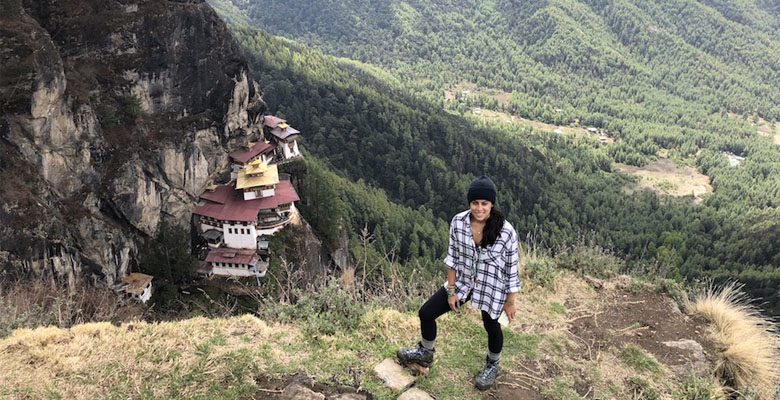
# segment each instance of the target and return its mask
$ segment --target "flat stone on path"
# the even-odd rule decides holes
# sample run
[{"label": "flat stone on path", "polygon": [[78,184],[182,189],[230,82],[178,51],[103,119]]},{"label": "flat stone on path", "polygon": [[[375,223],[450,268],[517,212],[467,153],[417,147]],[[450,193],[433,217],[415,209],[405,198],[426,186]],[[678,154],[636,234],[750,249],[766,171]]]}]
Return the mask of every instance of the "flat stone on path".
[{"label": "flat stone on path", "polygon": [[336,395],[331,398],[333,400],[366,400],[366,396],[361,394],[351,393],[343,393],[345,394],[340,394]]},{"label": "flat stone on path", "polygon": [[286,400],[325,400],[325,394],[315,392],[299,383],[296,382],[289,385],[285,388],[281,394],[281,399]]},{"label": "flat stone on path", "polygon": [[411,388],[398,397],[398,400],[435,400],[428,393],[420,389],[416,388]]},{"label": "flat stone on path", "polygon": [[377,375],[384,383],[386,387],[398,392],[402,391],[410,386],[414,383],[414,377],[408,372],[392,358],[387,358],[373,368]]}]

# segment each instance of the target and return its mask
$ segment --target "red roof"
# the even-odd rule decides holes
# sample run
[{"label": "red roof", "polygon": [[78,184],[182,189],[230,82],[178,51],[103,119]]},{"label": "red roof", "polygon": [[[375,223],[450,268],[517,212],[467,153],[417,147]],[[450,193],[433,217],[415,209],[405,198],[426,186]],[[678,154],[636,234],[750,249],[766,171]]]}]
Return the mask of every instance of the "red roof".
[{"label": "red roof", "polygon": [[228,201],[228,198],[234,195],[233,191],[235,191],[232,187],[224,185],[218,185],[214,191],[207,191],[201,194],[200,198],[216,203],[223,204]]},{"label": "red roof", "polygon": [[237,249],[221,248],[211,250],[208,254],[205,261],[208,263],[213,263],[218,262],[238,264],[254,264],[260,259],[255,250],[247,249]]},{"label": "red roof", "polygon": [[277,185],[275,191],[275,195],[269,198],[261,199],[264,201],[269,200],[268,205],[275,204],[272,206],[266,208],[264,204],[262,209],[266,209],[275,208],[282,204],[286,204],[300,200],[298,195],[295,190],[290,181],[280,181]]},{"label": "red roof", "polygon": [[230,153],[230,157],[235,161],[244,164],[248,162],[253,158],[265,152],[270,152],[274,146],[268,143],[263,142],[259,142],[254,144],[251,149],[247,150],[241,150]]},{"label": "red roof", "polygon": [[245,222],[256,221],[259,211],[265,209],[274,209],[283,204],[287,204],[295,201],[299,201],[299,197],[295,190],[289,181],[281,181],[276,186],[274,196],[252,200],[244,200],[242,192],[235,190],[230,186],[222,185],[218,186],[214,192],[206,192],[200,197],[206,201],[206,204],[196,207],[193,212],[194,214],[212,218],[224,221],[238,221]]},{"label": "red roof", "polygon": [[271,115],[268,115],[264,116],[264,125],[271,128],[276,128],[278,125],[282,123],[286,123],[286,120]]},{"label": "red roof", "polygon": [[208,274],[212,273],[214,267],[204,261],[199,261],[198,265],[196,269],[196,272],[204,274]]},{"label": "red roof", "polygon": [[287,127],[287,128],[283,130],[277,127],[277,128],[272,129],[271,134],[272,134],[280,139],[284,140],[290,137],[298,135],[301,132],[291,127]]}]

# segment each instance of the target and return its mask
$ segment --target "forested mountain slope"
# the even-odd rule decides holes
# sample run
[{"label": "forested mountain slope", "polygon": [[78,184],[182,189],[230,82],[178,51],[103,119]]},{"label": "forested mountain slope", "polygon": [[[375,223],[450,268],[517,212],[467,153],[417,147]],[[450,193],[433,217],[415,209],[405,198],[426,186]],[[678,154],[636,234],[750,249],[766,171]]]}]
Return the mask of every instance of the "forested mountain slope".
[{"label": "forested mountain slope", "polygon": [[[688,2],[634,5],[624,2],[590,4],[570,2],[452,4],[400,3],[354,4],[347,2],[330,3],[211,2],[234,25],[234,32],[247,49],[274,112],[292,120],[307,133],[305,148],[341,175],[381,189],[394,203],[422,210],[440,230],[451,214],[464,207],[462,196],[471,177],[488,170],[500,184],[500,204],[523,234],[529,234],[555,249],[584,237],[625,254],[631,266],[674,277],[740,278],[754,294],[775,304],[779,279],[780,152],[769,137],[759,136],[752,120],[777,118],[778,37],[770,27],[778,24],[768,5],[704,4]],[[612,145],[535,132],[531,128],[484,123],[443,111],[442,91],[468,81],[477,86],[512,92],[509,105],[493,105],[513,114],[559,124],[575,121],[601,128],[616,139]],[[657,158],[663,150],[682,164],[694,164],[710,177],[715,191],[701,206],[690,205],[690,198],[659,197],[649,192],[628,195],[621,189],[628,177],[612,172],[612,161],[641,165]],[[410,232],[375,215],[372,207],[363,205],[360,212],[347,211],[353,232],[367,226],[384,249],[396,248],[401,258],[435,260],[444,245],[421,231]],[[322,47],[327,51],[380,65],[381,69],[345,59],[335,59],[301,44],[277,39],[242,24],[251,23]],[[724,150],[747,157],[738,168],[730,168]],[[686,14],[695,26],[687,26],[676,16]],[[344,193],[334,193],[348,204],[354,204]]]},{"label": "forested mountain slope", "polygon": [[780,84],[780,37],[776,32],[778,17],[767,8],[748,1],[729,2],[680,0],[659,2],[543,0],[520,2],[505,0],[453,2],[399,1],[320,1],[216,0],[211,3],[230,9],[268,32],[299,40],[332,54],[381,66],[398,74],[403,81],[420,82],[420,88],[438,91],[465,80],[515,93],[522,112],[541,115],[539,105],[574,106],[577,113],[602,114],[623,119],[627,117],[695,126],[698,114],[726,110],[739,113],[756,111],[767,118],[779,118]]}]

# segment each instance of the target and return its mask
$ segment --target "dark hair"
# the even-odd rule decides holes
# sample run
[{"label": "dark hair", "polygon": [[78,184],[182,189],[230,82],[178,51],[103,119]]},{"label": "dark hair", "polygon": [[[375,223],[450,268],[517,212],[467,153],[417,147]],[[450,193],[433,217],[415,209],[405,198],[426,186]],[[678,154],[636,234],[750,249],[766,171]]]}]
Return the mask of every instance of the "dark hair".
[{"label": "dark hair", "polygon": [[491,209],[490,214],[485,224],[483,231],[483,238],[480,245],[481,247],[485,248],[494,244],[500,235],[504,225],[505,217],[503,213],[494,206]]}]

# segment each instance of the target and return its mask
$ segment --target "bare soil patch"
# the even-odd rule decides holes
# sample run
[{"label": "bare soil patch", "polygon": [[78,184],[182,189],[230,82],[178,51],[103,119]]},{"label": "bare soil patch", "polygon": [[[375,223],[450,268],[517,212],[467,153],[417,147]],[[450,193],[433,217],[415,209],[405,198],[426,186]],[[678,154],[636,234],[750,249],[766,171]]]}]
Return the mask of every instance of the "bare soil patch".
[{"label": "bare soil patch", "polygon": [[322,394],[328,399],[357,400],[372,400],[374,397],[369,393],[363,390],[359,390],[352,387],[340,385],[328,385],[320,383],[316,383],[310,378],[303,374],[296,374],[279,379],[269,377],[264,375],[254,378],[259,388],[257,393],[252,397],[253,399],[274,400],[278,400],[294,398],[300,398],[290,394],[297,392],[299,393],[308,389],[312,392]]},{"label": "bare soil patch", "polygon": [[624,188],[624,191],[630,194],[640,190],[647,190],[662,194],[680,197],[692,195],[696,197],[712,193],[713,189],[708,176],[700,173],[694,167],[678,167],[672,160],[662,159],[642,167],[639,167],[616,163],[614,164],[617,171],[639,177],[639,181],[629,187]]},{"label": "bare soil patch", "polygon": [[520,364],[517,370],[507,373],[497,379],[496,387],[489,392],[493,398],[500,399],[515,400],[544,400],[545,398],[541,393],[543,382],[550,381],[560,374],[560,369],[553,364],[536,361],[530,361]]},{"label": "bare soil patch", "polygon": [[675,302],[668,297],[653,291],[644,291],[636,294],[617,292],[602,300],[598,308],[591,313],[573,320],[569,331],[587,346],[580,356],[590,358],[594,355],[612,348],[620,348],[628,344],[634,344],[653,354],[659,362],[667,366],[688,365],[696,362],[695,355],[689,350],[665,345],[664,343],[684,339],[696,340],[701,345],[709,361],[714,353],[714,344],[706,340],[706,321],[689,317],[681,312]]}]

